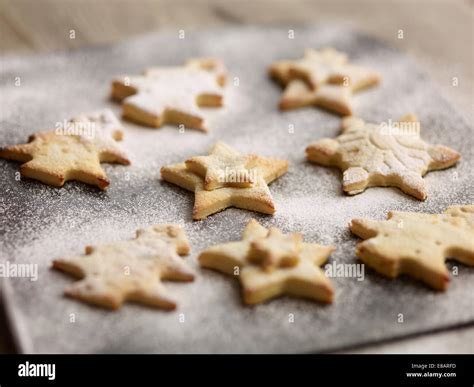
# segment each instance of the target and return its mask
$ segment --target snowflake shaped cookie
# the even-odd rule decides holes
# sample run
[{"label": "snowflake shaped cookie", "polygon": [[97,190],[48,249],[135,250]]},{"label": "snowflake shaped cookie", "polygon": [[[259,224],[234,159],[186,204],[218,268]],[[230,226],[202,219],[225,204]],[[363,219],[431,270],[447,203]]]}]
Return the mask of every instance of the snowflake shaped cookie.
[{"label": "snowflake shaped cookie", "polygon": [[455,151],[442,145],[431,145],[423,141],[420,137],[419,123],[414,115],[407,115],[396,123],[382,124],[378,125],[365,122],[359,118],[351,117],[344,118],[342,124],[342,134],[334,139],[323,139],[310,144],[306,150],[307,160],[321,165],[339,167],[343,172],[343,190],[350,195],[357,194],[372,186],[391,186],[396,187],[420,200],[427,199],[427,190],[423,177],[428,171],[447,168],[453,165],[460,159],[460,155]]}]

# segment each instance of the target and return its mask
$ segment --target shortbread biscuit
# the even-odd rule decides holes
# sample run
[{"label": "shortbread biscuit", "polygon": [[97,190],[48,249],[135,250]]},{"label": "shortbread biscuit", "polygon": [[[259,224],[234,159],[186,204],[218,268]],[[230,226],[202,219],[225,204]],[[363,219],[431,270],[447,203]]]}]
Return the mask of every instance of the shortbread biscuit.
[{"label": "shortbread biscuit", "polygon": [[23,162],[19,170],[23,176],[34,179],[53,186],[60,187],[68,180],[77,180],[106,189],[110,182],[100,164],[103,162],[129,165],[130,161],[125,153],[116,142],[122,140],[123,134],[121,125],[111,111],[106,110],[95,113],[81,115],[72,119],[62,126],[50,131],[40,132],[31,135],[27,144],[6,147],[0,149],[0,157]]},{"label": "shortbread biscuit", "polygon": [[266,271],[271,271],[278,267],[289,267],[294,266],[298,263],[303,239],[302,235],[298,233],[293,233],[285,236],[279,229],[273,227],[268,230],[266,238],[254,240],[251,243],[247,258],[250,262],[258,264]]},{"label": "shortbread biscuit", "polygon": [[356,117],[345,117],[342,122],[342,134],[334,139],[326,138],[315,142],[308,146],[306,150],[307,160],[325,166],[335,166],[343,171],[343,190],[350,195],[357,194],[372,186],[391,186],[396,187],[420,200],[425,200],[427,196],[427,191],[423,177],[428,171],[447,168],[455,164],[460,158],[459,153],[447,147],[440,145],[431,145],[423,141],[420,137],[418,120],[414,115],[407,115],[391,125],[367,123]]},{"label": "shortbread biscuit", "polygon": [[186,67],[194,68],[198,70],[205,70],[213,73],[219,86],[223,87],[226,85],[227,81],[228,72],[226,67],[222,61],[216,58],[208,57],[206,58],[196,58],[190,59],[185,62]]},{"label": "shortbread biscuit", "polygon": [[422,281],[434,289],[445,291],[451,278],[444,262],[446,258],[452,258],[466,265],[474,266],[474,205],[450,206],[443,214],[432,214],[401,212],[389,212],[387,221],[380,221],[365,219],[352,219],[350,226],[352,232],[366,241],[358,244],[356,248],[356,254],[363,262],[385,276],[392,278],[404,273]]},{"label": "shortbread biscuit", "polygon": [[300,234],[283,235],[277,228],[267,229],[252,219],[244,229],[242,241],[226,243],[208,248],[199,255],[199,263],[204,267],[216,270],[226,274],[238,276],[242,287],[243,300],[246,304],[253,305],[284,295],[289,295],[308,298],[325,303],[332,303],[334,295],[333,286],[320,267],[328,258],[335,248],[331,246],[323,246],[313,243],[304,243]]},{"label": "shortbread biscuit", "polygon": [[90,303],[113,309],[119,309],[124,301],[130,300],[154,307],[171,310],[176,308],[176,303],[168,293],[161,280],[194,281],[194,273],[179,255],[187,255],[190,251],[190,246],[183,229],[179,225],[167,224],[161,224],[137,231],[136,238],[132,240],[115,242],[111,244],[97,247],[86,247],[86,255],[72,258],[58,259],[53,262],[53,267],[83,279],[66,288],[65,295]]},{"label": "shortbread biscuit", "polygon": [[[226,186],[228,178],[224,158],[218,158],[218,162],[213,156],[233,153],[237,158],[246,156],[239,156],[238,152],[222,142],[217,142],[211,150],[209,159],[189,159],[187,164],[182,163],[161,167],[161,174],[162,179],[195,193],[195,200],[193,212],[193,220],[203,219],[210,215],[230,207],[236,207],[272,215],[275,211],[275,204],[267,185],[288,171],[288,161],[254,156],[251,185],[247,187],[235,187],[235,181],[231,178],[230,186]],[[205,188],[205,181],[207,176],[223,176],[223,182],[213,179],[207,181],[220,183],[218,188],[210,190]],[[237,165],[240,171],[241,165],[234,162],[234,158],[230,158],[231,162],[229,169]],[[245,185],[251,181],[245,178]],[[200,164],[197,168],[196,163]]]},{"label": "shortbread biscuit", "polygon": [[167,124],[175,124],[204,131],[208,130],[203,117],[202,107],[218,107],[223,105],[223,87],[226,81],[227,73],[225,67],[221,61],[211,58],[190,59],[183,67],[157,67],[146,69],[142,76],[124,76],[116,78],[112,84],[112,98],[122,103],[123,117],[146,126],[157,127]]},{"label": "shortbread biscuit", "polygon": [[374,71],[349,64],[346,55],[331,48],[326,48],[319,51],[307,48],[303,59],[297,60],[284,60],[273,63],[269,69],[269,74],[285,87],[279,106],[283,110],[292,109],[312,105],[318,106],[342,115],[349,115],[353,114],[352,99],[352,93],[375,85],[380,82],[380,76]]},{"label": "shortbread biscuit", "polygon": [[[255,178],[252,173],[252,169],[256,166],[258,159],[258,155],[243,155],[224,143],[218,142],[213,148],[208,156],[199,156],[193,157],[185,161],[186,166],[188,170],[195,173],[204,179],[204,188],[207,190],[213,190],[217,188],[228,187],[251,187],[255,182]],[[231,180],[230,174],[236,177]]]}]

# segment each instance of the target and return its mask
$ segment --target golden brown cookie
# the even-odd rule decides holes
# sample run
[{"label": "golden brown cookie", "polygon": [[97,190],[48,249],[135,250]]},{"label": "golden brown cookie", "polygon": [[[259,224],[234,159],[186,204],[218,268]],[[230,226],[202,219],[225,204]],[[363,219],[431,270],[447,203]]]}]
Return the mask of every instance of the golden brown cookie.
[{"label": "golden brown cookie", "polygon": [[225,67],[221,61],[211,58],[190,59],[185,66],[177,67],[157,67],[146,69],[142,76],[125,76],[119,77],[112,82],[112,99],[122,102],[123,116],[130,120],[146,126],[157,127],[167,124],[183,125],[187,127],[207,131],[201,107],[218,107],[223,105],[223,87],[226,81],[227,73]]},{"label": "golden brown cookie", "polygon": [[185,161],[186,166],[188,170],[200,176],[204,179],[204,188],[207,190],[213,190],[217,188],[228,187],[251,187],[255,182],[256,178],[253,174],[252,169],[256,166],[258,159],[258,155],[243,155],[224,143],[218,142],[213,148],[208,156],[199,156],[193,157]]},{"label": "golden brown cookie", "polygon": [[73,275],[82,279],[66,288],[65,295],[90,303],[113,309],[119,309],[124,301],[130,300],[154,307],[171,310],[176,308],[176,304],[163,285],[161,280],[188,281],[194,281],[194,274],[184,261],[179,255],[189,255],[190,247],[183,229],[179,225],[161,224],[137,231],[136,238],[132,240],[115,242],[111,244],[97,247],[87,246],[84,256],[54,260],[53,267]]},{"label": "golden brown cookie", "polygon": [[433,288],[442,291],[446,290],[450,278],[445,263],[445,258],[452,258],[466,265],[474,266],[474,205],[451,206],[442,214],[432,214],[401,212],[389,212],[386,222],[366,219],[352,219],[350,226],[352,232],[366,241],[358,244],[356,248],[356,254],[363,262],[385,276],[392,278],[404,273],[422,281]]},{"label": "golden brown cookie", "polygon": [[301,234],[297,233],[293,233],[285,236],[279,229],[273,227],[268,230],[268,235],[264,238],[255,240],[251,242],[247,258],[251,262],[260,265],[264,271],[271,271],[278,267],[288,267],[295,266],[298,262],[303,238]]},{"label": "golden brown cookie", "polygon": [[428,171],[447,168],[455,164],[460,158],[459,153],[447,147],[440,145],[431,145],[425,142],[420,138],[419,123],[414,115],[407,115],[398,122],[388,125],[367,123],[356,117],[345,117],[342,122],[342,134],[334,139],[325,138],[309,145],[306,150],[307,159],[311,162],[326,166],[335,166],[343,171],[343,190],[350,195],[357,194],[372,186],[394,186],[422,201],[427,198],[427,191],[423,177]]},{"label": "golden brown cookie", "polygon": [[342,115],[349,115],[353,114],[352,101],[352,93],[375,85],[380,82],[380,76],[371,70],[349,64],[345,54],[330,48],[326,48],[319,51],[307,49],[303,58],[299,60],[284,60],[273,63],[269,69],[270,75],[286,88],[278,106],[283,110],[297,108],[312,105],[319,106]]},{"label": "golden brown cookie", "polygon": [[[288,161],[261,157],[262,156],[251,156],[252,164],[251,179],[248,178],[250,170],[243,174],[243,182],[236,178],[237,173],[245,169],[246,163],[242,164],[240,160],[247,160],[247,156],[240,155],[236,150],[221,142],[217,142],[210,152],[210,156],[189,159],[187,163],[183,163],[162,167],[161,172],[162,179],[195,193],[195,200],[193,212],[193,220],[203,219],[212,214],[230,207],[237,207],[273,215],[275,211],[275,206],[267,184],[278,178],[288,171]],[[212,190],[204,188],[208,177],[208,185]],[[234,155],[228,159],[227,154]],[[236,187],[236,182],[242,185]],[[229,164],[225,163],[229,159]]]},{"label": "golden brown cookie", "polygon": [[320,267],[335,249],[331,246],[323,246],[313,243],[304,243],[300,234],[285,235],[275,228],[267,229],[252,219],[244,229],[242,241],[234,242],[213,246],[200,253],[198,260],[203,267],[210,268],[231,275],[238,275],[243,291],[243,299],[246,304],[252,305],[260,303],[285,294],[294,296],[303,297],[326,303],[332,303],[334,293],[332,285]]},{"label": "golden brown cookie", "polygon": [[122,126],[110,110],[106,110],[94,113],[81,115],[72,119],[65,124],[53,130],[42,132],[38,132],[30,136],[28,144],[24,144],[0,148],[0,157],[22,162],[20,169],[21,174],[26,177],[38,180],[49,185],[60,187],[68,180],[77,180],[106,189],[110,182],[100,164],[103,162],[129,165],[130,161],[125,153],[117,144],[123,137]]}]

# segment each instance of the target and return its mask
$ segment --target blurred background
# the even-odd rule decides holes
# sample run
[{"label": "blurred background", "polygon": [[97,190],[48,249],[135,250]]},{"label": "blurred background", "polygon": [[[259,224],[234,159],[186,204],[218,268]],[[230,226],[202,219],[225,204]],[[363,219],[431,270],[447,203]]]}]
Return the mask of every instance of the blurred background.
[{"label": "blurred background", "polygon": [[[328,1],[292,0],[172,0],[168,1],[152,0],[0,0],[0,55],[18,55],[69,49],[93,45],[111,44],[142,34],[164,30],[197,29],[246,25],[293,25],[325,23],[348,24],[355,28],[370,34],[412,55],[431,77],[438,83],[445,93],[470,121],[474,120],[474,0],[336,0]],[[474,328],[465,328],[452,332],[447,332],[361,350],[371,352],[440,352],[473,351]],[[4,315],[0,314],[0,353],[14,351],[6,324]],[[454,76],[458,79],[457,86],[453,85]]]},{"label": "blurred background", "polygon": [[[247,0],[0,0],[0,53],[31,53],[111,43],[130,38],[136,35],[167,29],[190,29],[233,26],[249,24],[310,24],[325,22],[349,24],[411,53],[430,74],[466,112],[472,114],[474,69],[473,63],[474,31],[474,0]],[[452,76],[457,76],[460,81],[456,88],[452,87]],[[399,31],[403,31],[403,39],[399,38]],[[74,38],[69,37],[74,30]]]}]

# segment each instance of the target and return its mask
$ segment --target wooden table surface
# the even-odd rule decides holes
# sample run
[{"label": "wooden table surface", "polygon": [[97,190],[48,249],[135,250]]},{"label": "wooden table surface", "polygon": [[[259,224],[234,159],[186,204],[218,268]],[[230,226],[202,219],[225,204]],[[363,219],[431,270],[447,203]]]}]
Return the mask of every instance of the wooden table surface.
[{"label": "wooden table surface", "polygon": [[[470,121],[474,121],[474,0],[332,0],[320,1],[298,0],[176,0],[172,1],[148,0],[0,0],[0,55],[43,52],[116,42],[140,34],[163,29],[195,29],[220,26],[255,24],[311,24],[321,22],[345,23],[375,36],[411,54],[439,85],[445,93]],[[371,346],[351,351],[357,353],[426,353],[449,352],[474,353],[474,326]],[[14,352],[4,318],[0,313],[0,352]],[[453,77],[458,78],[458,85],[453,85]],[[403,39],[399,38],[403,30]]]}]

